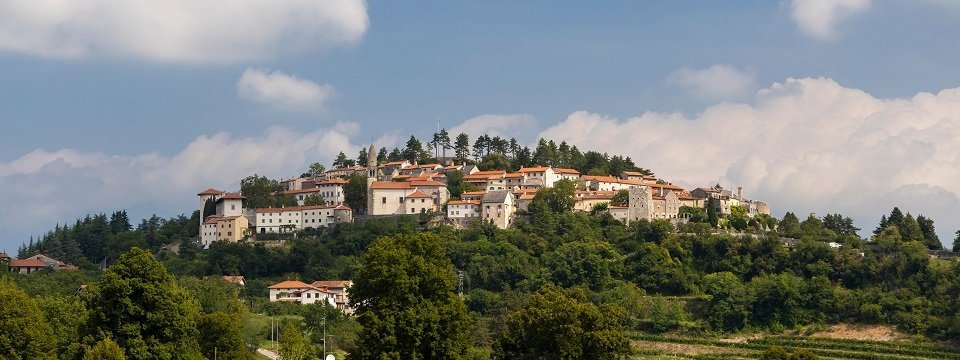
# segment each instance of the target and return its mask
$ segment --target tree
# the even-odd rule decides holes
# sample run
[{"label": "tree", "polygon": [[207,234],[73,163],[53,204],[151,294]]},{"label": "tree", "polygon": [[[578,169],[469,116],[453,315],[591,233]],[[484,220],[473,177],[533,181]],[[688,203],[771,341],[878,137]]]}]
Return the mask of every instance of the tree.
[{"label": "tree", "polygon": [[365,148],[361,148],[358,155],[356,162],[357,165],[362,166],[367,166],[368,160],[369,160],[369,156],[373,156],[373,154],[368,154],[368,150]]},{"label": "tree", "polygon": [[345,204],[353,210],[355,214],[366,214],[367,198],[367,177],[359,174],[352,174],[344,186],[344,194]]},{"label": "tree", "polygon": [[629,191],[624,189],[623,189],[616,192],[610,202],[610,205],[615,206],[629,206]]},{"label": "tree", "polygon": [[284,360],[302,360],[313,359],[315,351],[311,345],[306,340],[297,322],[293,321],[286,321],[283,324],[279,334],[280,342],[280,354]]},{"label": "tree", "polygon": [[464,182],[463,181],[464,174],[460,171],[453,171],[447,174],[447,184],[449,192],[451,197],[459,198],[464,192],[476,191],[480,190],[478,187],[470,183]]},{"label": "tree", "polygon": [[703,279],[704,292],[710,296],[705,309],[707,321],[715,328],[727,331],[736,331],[742,329],[748,324],[750,313],[750,296],[747,289],[737,276],[729,272],[707,274]]},{"label": "tree", "polygon": [[211,199],[213,198],[208,198],[204,203],[202,218],[205,219],[210,216],[216,214],[216,207],[215,202]]},{"label": "tree", "polygon": [[719,224],[719,219],[720,215],[718,200],[710,196],[706,204],[707,222],[713,227],[717,227]]},{"label": "tree", "polygon": [[614,279],[619,277],[622,266],[619,255],[612,245],[606,242],[584,240],[565,243],[559,246],[552,252],[545,254],[543,262],[546,267],[550,271],[551,279],[557,284],[564,287],[581,286],[587,286],[594,290],[600,290],[613,283]]},{"label": "tree", "polygon": [[781,347],[774,346],[769,348],[762,353],[759,360],[790,360],[790,354]]},{"label": "tree", "polygon": [[939,238],[936,233],[934,223],[932,219],[919,215],[916,219],[921,231],[923,235],[923,241],[929,249],[934,250],[939,250],[944,248]]},{"label": "tree", "polygon": [[18,288],[10,278],[2,277],[0,281],[0,354],[5,354],[7,359],[56,359],[56,348],[57,342],[52,329],[34,300],[28,296],[26,292]]},{"label": "tree", "polygon": [[429,157],[425,151],[421,142],[415,137],[412,134],[406,143],[406,147],[402,152],[402,158],[412,163],[418,162],[422,159]]},{"label": "tree", "polygon": [[125,360],[126,358],[124,351],[116,342],[109,338],[105,338],[86,351],[83,356],[83,360]]},{"label": "tree", "polygon": [[341,150],[332,164],[333,168],[341,168],[348,167],[356,165],[355,160],[348,158],[345,153]]},{"label": "tree", "polygon": [[853,220],[849,217],[845,217],[840,214],[828,214],[823,217],[822,223],[824,228],[828,229],[841,236],[856,236],[860,229],[854,226]]},{"label": "tree", "polygon": [[216,352],[217,358],[232,359],[246,359],[251,358],[244,343],[241,332],[241,322],[239,316],[235,313],[218,312],[202,315],[198,321],[199,339],[200,348],[202,353],[206,358],[213,359]]},{"label": "tree", "polygon": [[454,292],[456,277],[440,238],[433,234],[417,233],[413,234],[398,234],[377,239],[364,254],[352,287],[350,301],[356,312],[359,323],[363,326],[355,351],[350,353],[349,359],[462,359],[469,341],[470,320],[463,302]]},{"label": "tree", "polygon": [[456,159],[462,163],[466,161],[470,155],[470,145],[469,136],[464,133],[460,133],[456,138],[454,144],[454,152]]},{"label": "tree", "polygon": [[303,201],[304,201],[304,206],[316,206],[325,205],[326,203],[325,199],[322,195],[318,193],[314,193],[306,196]]},{"label": "tree", "polygon": [[388,153],[386,148],[385,147],[381,147],[377,154],[377,163],[381,164],[387,162],[388,160]]},{"label": "tree", "polygon": [[510,168],[510,161],[499,152],[491,152],[484,156],[478,165],[477,165],[480,170],[506,170]]},{"label": "tree", "polygon": [[957,230],[956,234],[955,232],[955,237],[953,241],[952,250],[954,252],[960,252],[960,230]]},{"label": "tree", "polygon": [[795,214],[791,212],[786,212],[782,220],[780,221],[778,231],[782,235],[787,237],[798,238],[802,236],[802,231],[799,220]]},{"label": "tree", "polygon": [[111,213],[110,224],[111,231],[115,234],[131,230],[132,228],[129,218],[125,210],[117,211]]},{"label": "tree", "polygon": [[72,353],[78,350],[71,347],[76,346],[80,343],[80,330],[84,324],[88,321],[88,312],[84,303],[81,299],[75,296],[50,295],[48,296],[40,296],[35,298],[36,302],[53,330],[53,334],[57,341],[57,345],[58,353],[65,354]]},{"label": "tree", "polygon": [[318,162],[315,162],[309,166],[308,172],[312,177],[316,177],[320,176],[325,173],[326,170],[324,165]]},{"label": "tree", "polygon": [[907,213],[900,224],[899,228],[904,241],[924,241],[924,235],[922,230],[919,224],[910,213]]},{"label": "tree", "polygon": [[543,188],[538,191],[534,197],[533,202],[543,202],[549,209],[555,213],[560,213],[569,212],[574,206],[576,201],[574,197],[575,191],[575,186],[573,182],[567,179],[563,179],[556,182],[552,188]]},{"label": "tree", "polygon": [[275,205],[275,194],[282,193],[282,188],[278,181],[254,174],[255,175],[248,176],[241,180],[240,188],[242,194],[245,198],[244,203],[246,207],[255,208],[270,207]]},{"label": "tree", "polygon": [[92,334],[111,337],[127,352],[128,357],[141,359],[199,358],[198,334],[194,320],[199,310],[195,302],[189,301],[186,292],[175,283],[173,278],[159,262],[148,252],[139,248],[134,248],[120,256],[116,263],[105,271],[93,290],[89,328]]},{"label": "tree", "polygon": [[489,137],[485,135],[480,135],[475,141],[472,148],[473,152],[474,159],[479,162],[482,157],[486,154],[486,151],[489,147]]},{"label": "tree", "polygon": [[566,292],[554,286],[545,286],[530,296],[525,306],[507,316],[501,333],[498,337],[494,346],[494,359],[611,359],[626,356],[629,352],[630,347],[628,339],[624,336],[622,320],[627,317],[625,309],[614,305],[605,305],[597,306],[587,301],[585,292],[573,290]]}]

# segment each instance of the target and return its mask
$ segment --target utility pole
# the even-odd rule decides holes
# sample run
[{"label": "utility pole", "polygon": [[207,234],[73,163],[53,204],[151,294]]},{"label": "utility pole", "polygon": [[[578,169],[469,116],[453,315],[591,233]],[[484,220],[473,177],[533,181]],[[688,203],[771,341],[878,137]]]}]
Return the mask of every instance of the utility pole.
[{"label": "utility pole", "polygon": [[327,355],[326,345],[326,325],[325,327],[326,320],[324,315],[323,322],[323,353],[324,359]]}]

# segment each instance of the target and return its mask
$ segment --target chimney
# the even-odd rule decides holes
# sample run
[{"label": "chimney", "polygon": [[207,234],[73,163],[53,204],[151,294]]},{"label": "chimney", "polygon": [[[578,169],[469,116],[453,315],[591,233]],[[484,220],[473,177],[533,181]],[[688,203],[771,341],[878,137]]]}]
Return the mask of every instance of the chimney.
[{"label": "chimney", "polygon": [[737,190],[738,188],[737,194],[738,200],[743,200],[742,195],[742,187],[738,187]]}]

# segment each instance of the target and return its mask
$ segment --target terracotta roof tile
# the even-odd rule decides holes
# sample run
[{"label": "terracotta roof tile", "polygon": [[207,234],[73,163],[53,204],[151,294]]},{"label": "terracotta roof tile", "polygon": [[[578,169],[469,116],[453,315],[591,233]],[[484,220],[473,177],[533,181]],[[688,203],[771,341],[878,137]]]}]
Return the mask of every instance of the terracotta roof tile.
[{"label": "terracotta roof tile", "polygon": [[197,194],[198,196],[211,195],[219,195],[223,193],[222,191],[211,188],[209,188]]},{"label": "terracotta roof tile", "polygon": [[407,195],[406,194],[406,198],[432,198],[432,196],[418,189],[413,192]]},{"label": "terracotta roof tile", "polygon": [[410,189],[413,185],[409,182],[394,182],[382,181],[378,181],[371,184],[371,189]]}]

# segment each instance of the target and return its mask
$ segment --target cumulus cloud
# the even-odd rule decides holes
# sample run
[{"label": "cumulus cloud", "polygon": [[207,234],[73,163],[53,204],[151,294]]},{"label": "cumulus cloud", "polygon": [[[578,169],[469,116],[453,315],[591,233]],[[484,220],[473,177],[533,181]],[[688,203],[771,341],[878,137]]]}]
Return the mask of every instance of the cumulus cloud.
[{"label": "cumulus cloud", "polygon": [[758,87],[756,74],[751,71],[743,71],[724,64],[716,64],[704,69],[693,69],[685,67],[674,72],[667,79],[668,84],[686,89],[699,98],[707,100],[736,100],[748,98]]},{"label": "cumulus cloud", "polygon": [[792,18],[802,32],[812,37],[822,40],[833,40],[836,36],[836,27],[838,23],[856,14],[867,10],[871,5],[871,0],[791,0]]},{"label": "cumulus cloud", "polygon": [[51,228],[56,223],[63,223],[92,212],[140,208],[147,212],[133,216],[148,216],[152,213],[168,216],[181,213],[190,213],[197,207],[195,193],[209,187],[237,191],[241,178],[255,173],[274,178],[298,176],[311,162],[329,163],[339,151],[355,153],[362,147],[350,140],[361,132],[357,123],[339,123],[331,127],[305,134],[281,127],[273,127],[256,137],[236,137],[226,133],[200,136],[179,152],[171,156],[152,153],[129,156],[112,155],[68,149],[54,151],[36,150],[10,162],[0,163],[0,217],[0,232],[9,235],[0,244],[0,248],[14,249],[32,231]]},{"label": "cumulus cloud", "polygon": [[306,50],[355,43],[361,39],[369,24],[365,0],[288,0],[282,1],[260,0],[180,0],[164,1],[130,0],[119,1],[111,0],[30,0],[30,1],[0,1],[0,50],[54,58],[82,58],[95,56],[131,58],[162,62],[213,63],[264,60]]},{"label": "cumulus cloud", "polygon": [[524,114],[486,114],[471,118],[449,130],[448,130],[452,137],[464,132],[472,137],[480,136],[484,134],[509,138],[513,137],[522,142],[536,140],[531,137],[537,132],[537,120],[532,116]]},{"label": "cumulus cloud", "polygon": [[324,105],[335,93],[334,86],[327,84],[320,85],[309,80],[302,79],[276,71],[269,73],[260,70],[247,68],[236,83],[238,96],[243,99],[260,104],[270,106],[277,109],[289,111],[319,111],[323,109]]},{"label": "cumulus cloud", "polygon": [[801,214],[837,212],[852,216],[863,229],[872,230],[881,214],[896,206],[915,214],[922,213],[936,220],[942,241],[948,243],[960,222],[954,215],[960,208],[960,141],[960,88],[943,90],[938,93],[920,93],[910,98],[880,99],[860,90],[844,87],[829,78],[792,79],[761,89],[750,103],[725,103],[709,107],[699,116],[688,117],[681,114],[652,112],[621,120],[583,111],[570,114],[564,121],[541,132],[542,137],[569,142],[583,148],[630,155],[641,166],[651,168],[661,176],[691,188],[720,182],[729,188],[743,186],[748,197],[769,201],[776,212],[795,211]]}]

